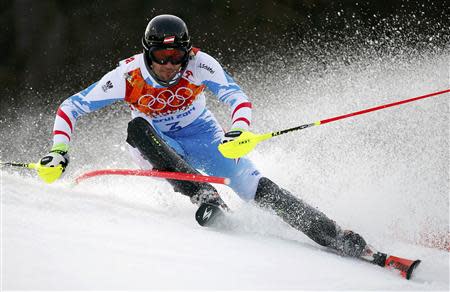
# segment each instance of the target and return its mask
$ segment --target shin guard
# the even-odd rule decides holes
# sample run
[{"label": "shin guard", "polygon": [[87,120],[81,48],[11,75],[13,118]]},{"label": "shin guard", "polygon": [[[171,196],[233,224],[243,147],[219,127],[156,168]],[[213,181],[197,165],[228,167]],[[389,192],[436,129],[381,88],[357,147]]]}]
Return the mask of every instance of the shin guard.
[{"label": "shin guard", "polygon": [[359,257],[361,254],[366,244],[363,238],[356,233],[344,231],[333,221],[320,211],[297,198],[268,179],[264,177],[260,179],[255,198],[255,202],[262,207],[271,209],[288,224],[306,235],[320,245],[332,248],[345,255]]}]

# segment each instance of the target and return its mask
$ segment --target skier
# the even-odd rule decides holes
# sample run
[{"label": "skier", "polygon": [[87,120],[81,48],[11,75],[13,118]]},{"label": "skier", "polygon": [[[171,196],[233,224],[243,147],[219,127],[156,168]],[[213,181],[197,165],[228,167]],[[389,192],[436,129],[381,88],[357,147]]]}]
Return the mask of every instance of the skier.
[{"label": "skier", "polygon": [[[357,233],[343,229],[325,215],[262,175],[247,157],[236,160],[223,157],[218,150],[218,144],[232,141],[251,126],[252,105],[247,96],[214,58],[192,45],[186,24],[178,17],[171,15],[158,15],[148,23],[142,40],[143,52],[120,62],[117,68],[104,75],[99,81],[65,100],[58,109],[54,125],[53,148],[40,161],[41,165],[67,167],[69,146],[76,121],[82,115],[97,110],[120,100],[124,100],[130,106],[132,118],[128,125],[127,141],[133,159],[141,168],[196,173],[200,170],[209,175],[231,178],[230,186],[239,197],[246,201],[253,201],[258,205],[272,210],[292,227],[302,232],[319,244],[332,249],[343,255],[362,258],[380,266],[385,266],[388,255],[376,251]],[[203,203],[212,204],[226,210],[227,207],[214,187],[205,183],[168,180],[177,192],[190,197],[191,201],[199,206]],[[206,106],[204,92],[206,88],[231,108],[231,130],[225,133],[213,115]]]}]

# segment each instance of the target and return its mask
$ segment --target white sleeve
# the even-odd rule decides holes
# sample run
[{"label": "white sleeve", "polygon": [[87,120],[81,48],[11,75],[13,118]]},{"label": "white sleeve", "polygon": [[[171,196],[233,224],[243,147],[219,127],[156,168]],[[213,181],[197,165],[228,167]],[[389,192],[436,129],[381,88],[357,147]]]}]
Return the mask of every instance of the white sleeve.
[{"label": "white sleeve", "polygon": [[251,122],[252,110],[252,105],[247,96],[235,82],[233,79],[214,58],[204,53],[199,52],[200,55],[197,61],[196,68],[202,78],[202,82],[213,94],[217,96],[220,101],[228,104],[231,108],[231,129],[236,128],[246,130],[248,130]]},{"label": "white sleeve", "polygon": [[124,99],[125,95],[125,81],[123,71],[120,66],[105,75],[98,81],[76,94],[70,97],[63,102],[58,109],[55,120],[53,131],[53,145],[63,143],[68,145],[73,133],[76,120],[81,116],[85,114],[102,108],[113,103],[113,102]]}]

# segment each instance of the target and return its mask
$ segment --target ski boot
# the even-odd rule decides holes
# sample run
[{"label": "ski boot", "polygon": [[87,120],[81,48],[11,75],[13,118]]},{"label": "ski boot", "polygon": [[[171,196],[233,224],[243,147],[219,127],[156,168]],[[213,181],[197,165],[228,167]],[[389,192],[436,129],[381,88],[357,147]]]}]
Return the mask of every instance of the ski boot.
[{"label": "ski boot", "polygon": [[224,217],[224,211],[231,211],[222,199],[217,192],[201,191],[191,197],[191,202],[199,206],[195,215],[197,222],[202,226],[212,226],[216,223],[218,218]]}]

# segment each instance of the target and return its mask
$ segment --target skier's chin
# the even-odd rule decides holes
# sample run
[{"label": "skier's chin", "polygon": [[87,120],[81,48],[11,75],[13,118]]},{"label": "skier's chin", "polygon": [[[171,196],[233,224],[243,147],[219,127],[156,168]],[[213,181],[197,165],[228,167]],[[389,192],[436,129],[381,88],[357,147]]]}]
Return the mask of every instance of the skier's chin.
[{"label": "skier's chin", "polygon": [[153,62],[152,64],[153,70],[153,71],[158,78],[163,81],[167,82],[171,80],[176,76],[180,69],[181,65],[174,65],[170,63],[164,65]]},{"label": "skier's chin", "polygon": [[174,72],[169,72],[161,74],[158,76],[161,80],[166,81],[166,82],[172,80],[175,76],[177,72],[178,71],[172,71]]}]

